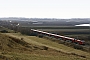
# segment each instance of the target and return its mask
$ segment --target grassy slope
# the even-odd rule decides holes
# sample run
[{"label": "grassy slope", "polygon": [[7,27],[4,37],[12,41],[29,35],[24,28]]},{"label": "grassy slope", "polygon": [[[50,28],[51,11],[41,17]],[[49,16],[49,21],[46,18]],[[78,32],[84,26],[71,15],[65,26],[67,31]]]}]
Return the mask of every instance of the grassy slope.
[{"label": "grassy slope", "polygon": [[[28,43],[36,44],[36,45],[43,45],[56,50],[61,51],[65,53],[75,53],[79,55],[83,55],[87,57],[87,59],[90,59],[90,54],[86,52],[74,49],[61,44],[56,43],[49,40],[47,39],[39,38],[34,36],[25,36],[25,35],[21,35],[21,34],[6,34],[14,37],[21,38],[23,37],[24,38],[24,41],[28,42]],[[52,56],[51,54],[49,57],[48,55],[42,55],[41,54],[39,55],[39,54],[35,54],[36,56],[34,56],[30,58],[34,58],[35,59],[36,58],[37,60],[40,60],[40,59],[50,60],[51,59],[51,60],[60,60],[61,58],[62,60],[71,60],[72,59],[73,60],[79,59],[80,60],[82,58],[76,57],[76,56],[72,56],[70,57],[70,55],[67,56],[67,54],[62,56],[62,54],[61,55]],[[34,57],[36,57],[34,58]],[[19,36],[19,37],[18,36]],[[40,53],[40,52],[39,52]],[[29,55],[30,56],[30,55]]]},{"label": "grassy slope", "polygon": [[66,46],[62,44],[59,44],[55,42],[51,42],[50,40],[41,38],[30,36],[29,38],[33,40],[41,43],[47,45],[57,48],[59,48],[57,49],[67,53],[74,53],[82,55],[88,55],[86,56],[90,55],[86,52],[79,50],[69,47]]},{"label": "grassy slope", "polygon": [[[11,59],[12,60],[87,60],[84,58],[78,57],[66,55],[55,55],[57,56],[50,55],[46,55],[36,54],[32,54],[18,53],[13,53],[9,52],[9,53],[3,55],[7,58],[9,58],[9,60]],[[47,53],[47,52],[46,51],[46,53]]]}]

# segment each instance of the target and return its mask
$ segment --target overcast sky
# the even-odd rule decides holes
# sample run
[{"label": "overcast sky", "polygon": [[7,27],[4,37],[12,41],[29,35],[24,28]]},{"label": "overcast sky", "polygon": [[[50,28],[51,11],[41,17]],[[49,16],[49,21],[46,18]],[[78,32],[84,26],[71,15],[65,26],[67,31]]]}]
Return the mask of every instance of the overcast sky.
[{"label": "overcast sky", "polygon": [[0,0],[0,17],[20,17],[35,18],[90,18],[90,0]]}]

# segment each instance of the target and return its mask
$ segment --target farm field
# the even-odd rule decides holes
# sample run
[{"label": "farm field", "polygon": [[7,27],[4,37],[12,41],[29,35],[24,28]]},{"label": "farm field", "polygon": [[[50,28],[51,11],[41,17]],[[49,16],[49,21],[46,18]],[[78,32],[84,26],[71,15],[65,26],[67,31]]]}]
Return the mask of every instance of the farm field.
[{"label": "farm field", "polygon": [[[70,60],[71,58],[72,60],[76,60],[77,59],[77,60],[86,60],[86,59],[89,60],[90,59],[90,54],[88,52],[84,52],[85,51],[77,50],[77,49],[71,48],[64,45],[63,44],[59,44],[55,42],[53,42],[47,39],[44,39],[44,38],[39,38],[34,36],[26,36],[26,35],[23,35],[19,33],[17,34],[17,33],[6,33],[6,35],[8,35],[8,36],[12,36],[12,37],[19,38],[19,39],[22,38],[22,36],[25,42],[28,42],[28,43],[35,44],[35,45],[44,46],[48,47],[49,48],[54,50],[56,50],[54,51],[55,54],[55,56],[52,55],[50,55],[50,53],[52,53],[52,51],[51,52],[50,51],[46,50],[44,54],[43,53],[41,53],[42,51],[39,51],[38,54],[32,55],[31,54],[28,54],[28,57],[34,59],[36,58],[36,60],[39,60],[39,59],[46,59],[46,60],[50,60],[51,58],[52,60],[56,60],[57,59],[57,60],[60,60],[61,59],[61,60]],[[80,57],[80,56],[85,56],[86,58]],[[19,57],[23,57],[20,54]],[[58,53],[56,53],[55,51],[57,51]],[[23,55],[23,56],[26,56],[27,54],[26,55]],[[58,54],[61,54],[61,55],[58,55]],[[65,54],[64,56],[63,54]],[[72,55],[74,55],[73,57]],[[49,53],[49,54],[46,54]],[[17,56],[18,56],[18,53]],[[18,36],[20,36],[18,37]],[[41,54],[39,55],[39,54]],[[77,55],[75,56],[75,55]],[[62,54],[61,53],[62,53]],[[43,55],[42,55],[43,54]],[[36,56],[35,56],[36,55]],[[63,56],[62,55],[63,55]],[[30,56],[30,57],[29,56]],[[77,57],[76,56],[77,56]],[[27,57],[26,58],[27,58]],[[65,57],[65,58],[64,58]],[[28,60],[29,60],[29,59]]]},{"label": "farm field", "polygon": [[29,27],[25,26],[27,27],[22,26],[18,28],[24,29],[22,28],[29,29],[36,29],[46,31],[51,31],[51,32],[55,31],[58,32],[56,31],[60,32],[58,31],[63,32],[83,32],[84,35],[85,31],[87,33],[88,31],[88,34],[90,30],[89,27],[81,27],[69,26],[34,26],[30,27],[32,26]]},{"label": "farm field", "polygon": [[1,26],[0,27],[0,31],[3,30],[8,30],[8,29]]}]

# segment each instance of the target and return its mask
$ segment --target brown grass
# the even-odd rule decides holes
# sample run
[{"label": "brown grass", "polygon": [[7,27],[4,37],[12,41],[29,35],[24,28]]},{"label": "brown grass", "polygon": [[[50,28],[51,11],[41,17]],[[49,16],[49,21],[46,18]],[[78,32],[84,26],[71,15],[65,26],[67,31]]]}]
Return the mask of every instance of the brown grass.
[{"label": "brown grass", "polygon": [[[21,37],[19,35],[19,38],[5,35],[4,34],[0,34],[0,44],[2,45],[0,45],[2,49],[0,49],[0,57],[1,55],[0,59],[4,60],[3,59],[3,58],[6,59],[11,60],[9,59],[14,60],[86,60],[87,58],[87,57],[75,54],[76,53],[70,53],[72,54],[65,53],[61,51],[58,51],[54,49],[50,48],[46,46],[43,46],[43,44],[37,45],[32,43],[30,43],[29,38],[30,40],[31,38],[30,36],[28,39],[28,35],[27,37],[25,36],[23,37],[24,39],[18,39],[21,38],[23,36],[21,34]],[[41,41],[42,40],[43,41],[43,42],[44,43],[48,42],[46,41],[47,42],[44,41],[43,40],[43,39],[39,39],[39,38],[36,37],[35,39],[35,37],[31,39],[33,39],[35,41],[34,39],[40,40]],[[25,39],[25,38],[27,38],[29,42],[27,43]],[[53,46],[54,43],[50,44]],[[17,34],[16,36],[18,36]]]}]

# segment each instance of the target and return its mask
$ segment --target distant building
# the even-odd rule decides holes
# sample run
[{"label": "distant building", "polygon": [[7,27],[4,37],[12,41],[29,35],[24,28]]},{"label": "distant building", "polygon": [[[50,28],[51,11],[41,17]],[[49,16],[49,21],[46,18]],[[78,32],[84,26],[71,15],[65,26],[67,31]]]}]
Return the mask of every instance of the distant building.
[{"label": "distant building", "polygon": [[77,26],[90,26],[90,24],[81,24],[79,25],[74,25]]}]

